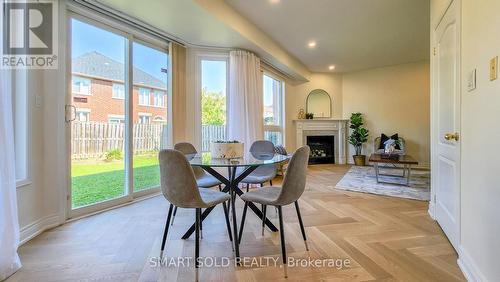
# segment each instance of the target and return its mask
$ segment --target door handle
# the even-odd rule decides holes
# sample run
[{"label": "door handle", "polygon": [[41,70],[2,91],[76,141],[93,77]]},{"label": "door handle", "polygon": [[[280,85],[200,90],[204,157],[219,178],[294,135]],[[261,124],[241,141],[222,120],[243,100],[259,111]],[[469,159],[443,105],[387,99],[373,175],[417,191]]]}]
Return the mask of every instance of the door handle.
[{"label": "door handle", "polygon": [[453,140],[458,141],[459,139],[459,133],[455,132],[457,133],[446,133],[444,136],[445,139],[449,141],[449,140]]},{"label": "door handle", "polygon": [[[65,121],[67,122],[71,122],[75,120],[76,120],[76,107],[73,105],[66,105],[65,108]],[[69,111],[69,109],[71,109],[74,111]]]}]

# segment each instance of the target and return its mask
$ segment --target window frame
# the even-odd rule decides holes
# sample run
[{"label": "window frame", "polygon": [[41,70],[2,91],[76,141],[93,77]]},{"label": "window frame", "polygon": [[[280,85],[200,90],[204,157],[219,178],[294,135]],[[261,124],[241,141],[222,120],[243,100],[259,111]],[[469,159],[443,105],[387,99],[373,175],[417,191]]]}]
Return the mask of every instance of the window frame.
[{"label": "window frame", "polygon": [[[138,96],[139,96],[137,105],[140,106],[151,106],[151,100],[150,102],[151,94],[151,89],[143,87],[139,87],[138,90]],[[147,102],[146,104],[141,102],[141,97],[144,93],[141,92],[141,90],[147,90]]]},{"label": "window frame", "polygon": [[280,105],[279,114],[280,120],[279,118],[280,124],[266,125],[264,122],[264,115],[262,120],[263,124],[263,132],[265,138],[265,132],[279,132],[281,135],[281,144],[274,144],[277,145],[281,145],[285,146],[285,107],[285,80],[281,77],[273,73],[266,70],[262,70],[262,95],[264,99],[264,76],[267,76],[274,80],[278,81],[280,84],[280,95],[279,99]]},{"label": "window frame", "polygon": [[[165,91],[157,89],[153,89],[153,106],[155,107],[162,108],[166,108],[166,102],[165,104],[166,96],[167,95]],[[160,101],[161,101],[160,105],[157,105],[157,95],[160,96],[161,96]]]},{"label": "window frame", "polygon": [[[116,82],[112,82],[112,97],[113,99],[117,99],[124,100],[125,98],[126,93],[125,92],[125,85],[122,83]],[[121,96],[115,95],[115,86],[121,86],[121,90],[122,90],[121,94],[122,94]]]},{"label": "window frame", "polygon": [[[230,62],[229,57],[229,52],[214,51],[204,50],[199,50],[194,53],[195,59],[194,61],[195,65],[194,69],[195,75],[195,101],[194,105],[195,109],[195,124],[194,128],[195,146],[201,150],[202,144],[202,103],[201,99],[202,81],[202,61],[224,61],[226,64],[226,120],[227,122],[227,115],[229,112],[230,94],[229,96],[229,74],[230,70],[229,66]],[[228,136],[228,128],[226,122],[226,127],[225,132],[226,136]]]},{"label": "window frame", "polygon": [[[90,78],[78,75],[72,74],[71,81],[71,92],[79,96],[92,96],[92,79]],[[82,80],[87,81],[89,82],[88,91],[88,93],[87,93],[80,91],[74,91],[74,78],[78,78]],[[81,86],[80,87],[81,89]]]}]

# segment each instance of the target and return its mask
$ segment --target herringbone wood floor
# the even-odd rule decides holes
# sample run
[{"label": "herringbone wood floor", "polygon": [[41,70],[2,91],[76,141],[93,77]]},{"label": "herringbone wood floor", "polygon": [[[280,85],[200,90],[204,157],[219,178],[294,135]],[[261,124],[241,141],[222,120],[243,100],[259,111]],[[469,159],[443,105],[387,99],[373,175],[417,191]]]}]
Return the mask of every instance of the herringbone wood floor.
[{"label": "herringbone wood floor", "polygon": [[[319,268],[289,268],[289,281],[464,281],[456,262],[457,255],[438,226],[427,214],[427,202],[416,201],[334,190],[334,186],[348,170],[347,166],[319,165],[310,167],[306,190],[300,202],[311,252],[305,252],[295,211],[292,206],[284,207],[286,236],[288,255],[298,258],[329,258],[350,259],[351,266],[341,269],[323,267]],[[150,266],[150,258],[158,256],[162,230],[167,211],[167,204],[161,195],[147,200],[72,222],[45,232],[19,249],[24,268],[11,277],[8,281],[172,281],[194,281],[193,267],[167,267],[155,268]],[[241,255],[247,257],[280,256],[279,234],[266,230],[265,237],[261,237],[259,220],[249,211],[241,246]],[[200,281],[272,281],[285,280],[279,267],[201,268]],[[233,254],[228,240],[221,206],[217,208],[204,222],[203,239],[201,243],[201,256],[228,257],[232,258]],[[181,235],[194,220],[194,212],[190,210],[180,210],[172,228],[167,246],[167,257],[194,256],[194,240],[180,240]],[[268,214],[277,226],[277,218],[274,209],[270,207]],[[238,201],[237,211],[241,217],[242,202]]]}]

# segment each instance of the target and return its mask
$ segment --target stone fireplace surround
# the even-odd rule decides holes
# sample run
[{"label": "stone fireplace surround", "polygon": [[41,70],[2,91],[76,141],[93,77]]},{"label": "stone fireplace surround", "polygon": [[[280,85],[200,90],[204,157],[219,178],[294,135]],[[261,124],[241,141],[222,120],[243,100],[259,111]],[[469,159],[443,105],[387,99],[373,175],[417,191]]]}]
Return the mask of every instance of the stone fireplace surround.
[{"label": "stone fireplace surround", "polygon": [[335,140],[334,142],[335,148],[335,164],[346,164],[347,160],[347,124],[348,120],[338,119],[297,119],[294,120],[296,132],[296,143],[298,147],[306,145],[307,136],[319,136],[323,135],[330,136],[334,136]]}]

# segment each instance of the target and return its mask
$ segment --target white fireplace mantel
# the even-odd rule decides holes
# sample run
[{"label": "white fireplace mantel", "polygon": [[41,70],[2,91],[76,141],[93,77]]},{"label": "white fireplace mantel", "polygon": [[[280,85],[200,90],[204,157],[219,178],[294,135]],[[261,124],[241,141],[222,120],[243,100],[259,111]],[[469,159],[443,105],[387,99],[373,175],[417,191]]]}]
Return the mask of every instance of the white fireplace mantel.
[{"label": "white fireplace mantel", "polygon": [[340,164],[346,164],[347,160],[347,126],[348,120],[340,119],[296,119],[294,121],[296,129],[296,141],[297,147],[305,145],[307,136],[316,135],[320,135],[335,136],[335,163]]}]

